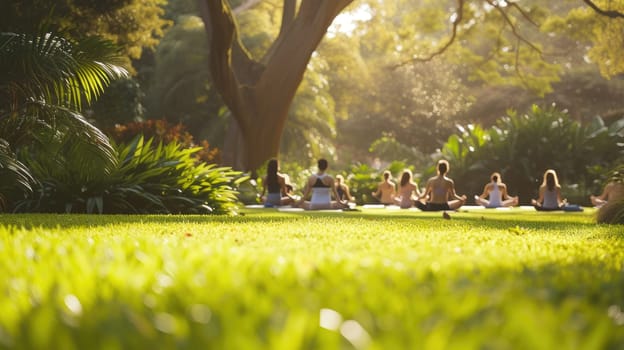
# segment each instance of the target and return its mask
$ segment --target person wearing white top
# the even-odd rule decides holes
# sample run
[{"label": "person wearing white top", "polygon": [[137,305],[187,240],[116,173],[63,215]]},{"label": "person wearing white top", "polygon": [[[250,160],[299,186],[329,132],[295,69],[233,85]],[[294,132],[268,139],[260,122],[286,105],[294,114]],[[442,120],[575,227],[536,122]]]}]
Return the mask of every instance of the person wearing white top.
[{"label": "person wearing white top", "polygon": [[[317,163],[318,168],[318,172],[310,176],[307,181],[304,189],[304,193],[301,199],[296,205],[307,210],[332,209],[341,209],[348,208],[348,202],[340,200],[334,184],[334,179],[326,173],[328,166],[327,160],[323,159],[319,159]],[[311,193],[311,198],[309,202],[305,200]],[[332,201],[331,198],[332,193],[337,200]]]},{"label": "person wearing white top", "polygon": [[502,181],[501,175],[497,172],[494,172],[490,177],[491,182],[484,186],[483,193],[479,196],[475,195],[475,202],[479,205],[481,205],[487,208],[508,207],[518,205],[519,201],[518,196],[512,197],[507,194],[507,186]]}]

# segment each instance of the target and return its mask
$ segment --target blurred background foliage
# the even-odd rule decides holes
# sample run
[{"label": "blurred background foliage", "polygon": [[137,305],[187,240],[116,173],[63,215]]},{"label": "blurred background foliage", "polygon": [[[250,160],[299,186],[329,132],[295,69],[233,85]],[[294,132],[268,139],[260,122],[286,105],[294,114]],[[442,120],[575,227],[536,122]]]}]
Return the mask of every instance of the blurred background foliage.
[{"label": "blurred background foliage", "polygon": [[[439,157],[451,161],[451,176],[456,180],[459,193],[478,194],[491,171],[500,171],[513,194],[518,194],[525,204],[536,194],[537,182],[546,167],[557,169],[569,199],[586,205],[589,192],[596,193],[604,183],[606,171],[622,163],[622,135],[624,88],[619,46],[612,44],[621,32],[621,22],[598,17],[580,1],[550,3],[523,1],[524,15],[517,13],[508,24],[485,3],[475,2],[465,8],[461,29],[453,45],[443,54],[421,61],[448,39],[454,1],[357,0],[338,17],[313,56],[289,112],[279,156],[285,169],[300,187],[318,157],[329,158],[332,172],[344,174],[359,202],[371,201],[369,193],[385,168],[397,166],[392,176],[398,177],[403,168],[412,168],[419,183],[432,174],[432,166]],[[126,144],[140,135],[162,142],[196,149],[192,158],[218,165],[231,117],[214,87],[208,70],[209,44],[195,1],[189,0],[65,0],[53,3],[39,0],[0,3],[0,31],[9,32],[56,31],[69,40],[77,40],[96,33],[119,47],[118,64],[131,72],[126,78],[111,80],[97,101],[74,111],[118,143]],[[261,57],[279,31],[282,0],[263,0],[250,7],[238,8],[245,1],[231,1],[244,43],[254,57]],[[35,145],[22,149],[8,135],[2,164],[12,164],[11,181],[21,184],[26,194],[33,187],[28,175],[20,172],[32,158]],[[526,42],[511,34],[517,28]],[[621,2],[613,2],[614,9],[621,9]],[[3,94],[3,107],[10,102]]]}]

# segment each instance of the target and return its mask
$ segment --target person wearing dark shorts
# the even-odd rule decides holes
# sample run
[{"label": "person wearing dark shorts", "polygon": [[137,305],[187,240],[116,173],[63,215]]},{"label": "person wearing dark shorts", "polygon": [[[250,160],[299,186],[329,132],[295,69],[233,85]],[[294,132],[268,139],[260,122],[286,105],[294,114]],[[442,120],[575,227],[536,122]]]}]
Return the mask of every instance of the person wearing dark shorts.
[{"label": "person wearing dark shorts", "polygon": [[416,201],[416,207],[424,211],[441,211],[450,210],[448,203],[434,203],[428,202],[425,204],[419,201]]},{"label": "person wearing dark shorts", "polygon": [[439,211],[456,210],[466,203],[466,196],[464,195],[460,196],[456,194],[453,180],[445,176],[449,169],[449,163],[445,160],[440,160],[437,164],[437,175],[431,178],[427,181],[424,194],[421,198],[427,199],[425,203],[419,200],[415,201],[415,206],[421,210],[426,211]]}]

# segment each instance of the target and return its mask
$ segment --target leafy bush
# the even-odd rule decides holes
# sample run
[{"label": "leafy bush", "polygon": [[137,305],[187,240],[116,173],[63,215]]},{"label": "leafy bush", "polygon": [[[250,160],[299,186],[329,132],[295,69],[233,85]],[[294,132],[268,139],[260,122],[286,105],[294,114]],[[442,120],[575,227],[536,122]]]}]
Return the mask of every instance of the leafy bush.
[{"label": "leafy bush", "polygon": [[[65,38],[56,33],[43,32],[32,34],[0,32],[0,134],[0,210],[10,210],[17,199],[23,199],[23,194],[31,192],[35,179],[28,166],[14,155],[34,151],[38,157],[48,164],[60,161],[54,168],[60,169],[69,166],[85,169],[84,176],[97,176],[102,173],[90,174],[86,169],[94,162],[114,163],[111,145],[101,131],[86,121],[80,113],[82,106],[92,103],[112,80],[127,76],[126,70],[115,64],[118,60],[118,50],[111,42],[94,37],[88,37],[76,41]],[[74,164],[62,163],[67,159],[56,156],[68,151],[84,155],[81,159],[77,158]]]},{"label": "leafy bush", "polygon": [[133,78],[129,78],[119,79],[112,82],[100,97],[91,107],[91,113],[90,117],[96,121],[98,127],[102,129],[113,126],[116,124],[122,124],[142,120],[145,110],[141,102],[143,95],[141,88],[138,82]]},{"label": "leafy bush", "polygon": [[403,161],[394,161],[387,166],[387,168],[381,169],[377,169],[365,164],[358,163],[351,166],[346,173],[343,174],[346,184],[349,186],[351,194],[355,199],[357,204],[376,203],[378,200],[372,196],[372,192],[376,191],[378,183],[382,181],[383,179],[382,175],[385,170],[389,170],[393,177],[393,182],[398,183],[398,178],[406,167],[413,170],[413,166],[407,166]]},{"label": "leafy bush", "polygon": [[228,168],[221,168],[198,161],[193,155],[200,148],[182,148],[178,142],[153,144],[153,138],[146,141],[140,135],[128,144],[114,145],[117,153],[117,162],[112,170],[107,172],[94,164],[78,167],[76,162],[80,159],[75,152],[64,152],[55,159],[32,154],[25,160],[41,183],[32,197],[18,202],[16,211],[41,212],[159,213],[229,213],[237,208],[236,191],[231,185],[237,186],[245,178],[233,179],[241,174]]},{"label": "leafy bush", "polygon": [[[120,166],[113,176],[113,184],[106,192],[104,197],[113,205],[112,212],[163,213],[228,213],[236,208],[236,191],[231,186],[234,179],[240,173],[229,168],[198,162],[193,156],[200,148],[182,148],[178,142],[171,142],[165,145],[161,141],[157,146],[152,145],[153,139],[145,141],[141,135],[128,144],[118,146]],[[237,185],[246,178],[239,178],[233,185]]]},{"label": "leafy bush", "polygon": [[499,119],[494,127],[486,130],[477,125],[473,125],[460,128],[460,133],[450,136],[438,157],[448,159],[451,164],[450,176],[456,180],[458,192],[468,194],[479,193],[491,172],[498,171],[508,184],[511,194],[519,194],[521,202],[526,203],[535,196],[544,171],[550,167],[556,170],[563,185],[575,190],[579,197],[571,197],[564,192],[571,202],[587,202],[587,193],[594,189],[594,179],[605,169],[610,167],[623,153],[621,132],[624,128],[624,118],[607,127],[599,116],[587,125],[583,125],[571,119],[568,114],[553,107],[543,109],[534,105],[528,114],[520,115],[510,111],[507,116]]},{"label": "leafy bush", "polygon": [[173,125],[166,120],[155,120],[151,119],[149,120],[129,123],[115,126],[107,130],[110,137],[117,142],[122,143],[129,143],[140,134],[147,138],[153,138],[157,142],[169,143],[174,141],[179,143],[184,147],[188,148],[193,147],[201,147],[198,151],[194,153],[195,157],[205,162],[209,163],[218,162],[220,159],[220,153],[219,148],[211,147],[207,140],[203,140],[197,145],[194,140],[194,137],[187,131],[186,126],[180,123]]},{"label": "leafy bush", "polygon": [[385,133],[382,137],[374,141],[369,148],[369,152],[374,156],[380,159],[398,160],[409,163],[414,164],[417,168],[421,168],[428,160],[426,156],[415,147],[411,147],[401,143],[393,136]]},{"label": "leafy bush", "polygon": [[10,203],[12,197],[17,197],[21,195],[25,195],[32,192],[32,185],[35,181],[27,167],[17,159],[15,155],[10,148],[8,142],[0,138],[0,212],[5,211]]}]

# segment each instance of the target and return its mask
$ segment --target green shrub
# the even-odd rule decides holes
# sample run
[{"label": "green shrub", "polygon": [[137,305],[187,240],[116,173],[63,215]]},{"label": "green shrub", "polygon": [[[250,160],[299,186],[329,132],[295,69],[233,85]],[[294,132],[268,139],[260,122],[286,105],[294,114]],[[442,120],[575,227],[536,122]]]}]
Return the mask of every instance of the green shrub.
[{"label": "green shrub", "polygon": [[587,202],[587,191],[593,189],[594,180],[604,169],[610,167],[623,153],[621,132],[624,128],[624,119],[607,127],[599,116],[586,126],[571,119],[568,114],[553,107],[545,109],[534,106],[527,114],[519,115],[510,111],[508,116],[499,119],[494,127],[486,130],[477,125],[460,128],[460,133],[450,136],[438,157],[448,159],[451,164],[450,176],[456,181],[458,193],[464,193],[470,196],[481,191],[491,172],[498,171],[509,187],[510,193],[519,195],[521,202],[527,203],[535,196],[545,170],[551,168],[556,170],[562,184],[576,190],[569,194],[577,193],[578,197],[567,197],[572,202]]},{"label": "green shrub", "polygon": [[427,156],[420,151],[415,147],[411,147],[401,143],[393,136],[385,133],[382,137],[372,142],[368,150],[371,155],[382,160],[396,160],[412,164],[419,168],[426,165],[429,160]]},{"label": "green shrub", "polygon": [[119,143],[128,143],[135,139],[137,136],[142,135],[146,138],[154,138],[154,142],[165,142],[163,143],[177,142],[186,148],[198,146],[202,148],[198,152],[194,153],[195,157],[207,163],[219,162],[220,158],[220,150],[210,145],[208,141],[204,140],[196,142],[193,136],[187,131],[187,126],[181,123],[173,124],[164,119],[151,119],[143,121],[131,122],[125,124],[117,124],[113,127],[105,129],[110,138]]},{"label": "green shrub", "polygon": [[346,173],[343,173],[347,185],[349,186],[351,195],[355,198],[357,204],[361,205],[368,203],[375,203],[379,201],[376,198],[372,197],[372,193],[376,191],[378,183],[384,179],[382,175],[385,170],[389,170],[392,175],[392,180],[397,184],[402,171],[407,168],[413,170],[413,166],[407,166],[403,161],[394,161],[385,168],[383,169],[377,169],[365,164],[358,163],[351,166]]},{"label": "green shrub", "polygon": [[237,190],[231,186],[238,186],[245,178],[234,180],[241,173],[230,169],[199,162],[192,155],[201,148],[182,148],[178,142],[153,144],[153,139],[145,141],[140,135],[128,144],[113,145],[117,152],[118,161],[113,171],[105,172],[96,166],[88,167],[89,172],[98,176],[85,177],[85,168],[77,168],[63,164],[75,164],[75,155],[70,152],[65,153],[61,162],[33,156],[28,159],[28,164],[42,183],[35,191],[35,195],[18,203],[16,211],[37,212],[162,213],[224,213],[233,212],[237,207]]},{"label": "green shrub", "polygon": [[17,159],[10,146],[4,139],[0,138],[0,212],[4,211],[8,208],[11,198],[20,197],[32,192],[32,185],[35,181],[27,167]]}]

